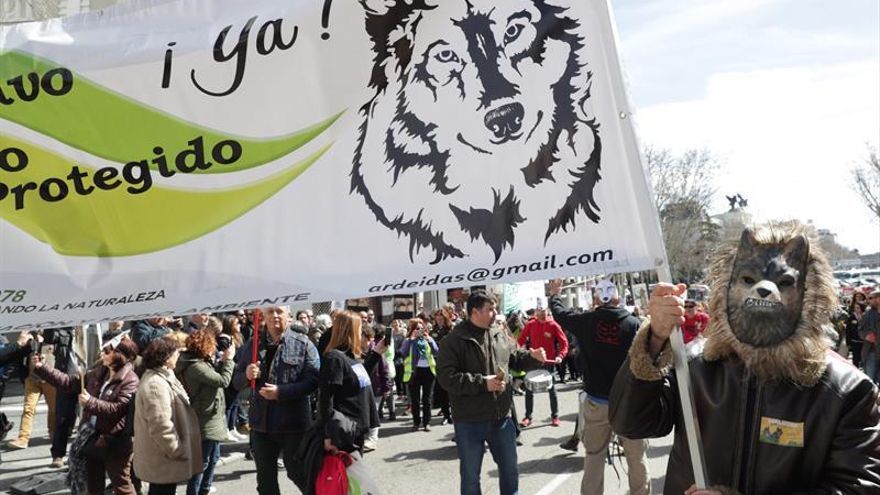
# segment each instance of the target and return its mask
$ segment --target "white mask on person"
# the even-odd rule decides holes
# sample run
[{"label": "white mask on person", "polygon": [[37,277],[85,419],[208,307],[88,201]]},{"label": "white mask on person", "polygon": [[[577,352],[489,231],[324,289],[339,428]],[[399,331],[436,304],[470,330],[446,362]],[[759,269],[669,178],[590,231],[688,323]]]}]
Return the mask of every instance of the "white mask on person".
[{"label": "white mask on person", "polygon": [[597,297],[601,302],[603,304],[609,304],[615,299],[619,297],[617,288],[612,277],[600,280],[595,289]]}]

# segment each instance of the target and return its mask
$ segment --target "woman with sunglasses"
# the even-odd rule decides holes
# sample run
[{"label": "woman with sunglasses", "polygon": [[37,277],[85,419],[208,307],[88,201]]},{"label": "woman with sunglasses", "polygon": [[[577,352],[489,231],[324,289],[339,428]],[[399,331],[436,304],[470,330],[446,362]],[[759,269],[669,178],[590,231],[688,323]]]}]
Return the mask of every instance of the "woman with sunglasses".
[{"label": "woman with sunglasses", "polygon": [[102,349],[101,362],[89,370],[85,376],[85,390],[81,390],[81,379],[79,373],[69,374],[43,366],[42,356],[34,355],[34,373],[48,383],[59,389],[74,393],[79,392],[79,403],[82,409],[81,425],[89,424],[98,434],[92,448],[84,454],[84,459],[71,459],[71,472],[80,460],[84,460],[86,488],[88,495],[104,494],[105,474],[109,477],[115,495],[132,495],[136,493],[131,480],[132,448],[131,426],[127,425],[129,406],[140,383],[131,363],[138,355],[138,346],[125,335],[121,335],[108,342]]},{"label": "woman with sunglasses", "polygon": [[[413,417],[413,431],[417,431],[420,427],[425,431],[430,431],[431,405],[431,399],[435,381],[436,371],[435,358],[439,350],[435,341],[428,333],[424,320],[415,317],[409,321],[409,338],[403,342],[401,352],[404,357],[404,376],[403,381],[408,384]],[[421,402],[421,412],[419,407]]]}]

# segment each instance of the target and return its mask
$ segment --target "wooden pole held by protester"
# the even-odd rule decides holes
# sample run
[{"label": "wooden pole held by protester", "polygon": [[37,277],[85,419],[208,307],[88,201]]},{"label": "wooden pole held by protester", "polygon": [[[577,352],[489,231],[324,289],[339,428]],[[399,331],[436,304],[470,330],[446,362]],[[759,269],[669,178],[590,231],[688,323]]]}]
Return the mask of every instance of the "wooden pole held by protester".
[{"label": "wooden pole held by protester", "polygon": [[[676,326],[669,338],[674,358],[674,367],[681,404],[681,411],[693,469],[695,484],[698,489],[707,489],[706,467],[700,430],[697,416],[682,330],[680,326]],[[657,271],[660,282],[672,284],[672,278],[667,261]]]},{"label": "wooden pole held by protester", "polygon": [[[261,312],[259,308],[253,310],[253,335],[252,358],[252,364],[256,364],[258,360],[259,332],[260,320],[260,316]],[[250,387],[253,392],[256,386],[256,380],[250,380]]]}]

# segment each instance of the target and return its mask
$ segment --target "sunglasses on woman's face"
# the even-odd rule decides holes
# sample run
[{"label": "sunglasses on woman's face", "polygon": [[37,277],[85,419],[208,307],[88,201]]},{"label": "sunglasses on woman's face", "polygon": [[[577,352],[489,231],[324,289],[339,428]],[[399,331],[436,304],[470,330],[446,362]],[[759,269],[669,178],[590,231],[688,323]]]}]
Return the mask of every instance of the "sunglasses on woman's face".
[{"label": "sunglasses on woman's face", "polygon": [[111,346],[107,346],[103,348],[102,351],[105,354],[111,354],[114,350]]}]

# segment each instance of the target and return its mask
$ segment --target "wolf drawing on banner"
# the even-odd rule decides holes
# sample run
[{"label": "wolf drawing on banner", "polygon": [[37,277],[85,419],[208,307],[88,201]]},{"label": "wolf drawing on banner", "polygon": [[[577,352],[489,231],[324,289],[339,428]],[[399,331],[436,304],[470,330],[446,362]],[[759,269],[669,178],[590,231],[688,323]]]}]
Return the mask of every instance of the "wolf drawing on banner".
[{"label": "wolf drawing on banner", "polygon": [[530,223],[540,223],[527,231],[542,233],[544,244],[555,232],[573,230],[580,212],[595,224],[600,221],[594,190],[600,178],[601,147],[598,122],[584,109],[590,96],[591,74],[585,67],[580,21],[568,16],[565,0],[360,0],[366,12],[366,28],[373,43],[374,64],[369,85],[376,92],[361,109],[362,118],[351,175],[351,193],[358,193],[381,224],[408,239],[410,260],[425,247],[433,257],[432,263],[468,256],[470,247],[489,246],[497,262],[505,249],[514,247],[517,230]]}]

